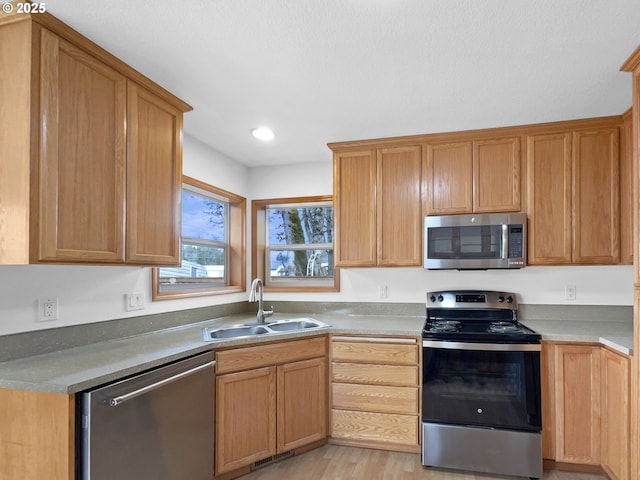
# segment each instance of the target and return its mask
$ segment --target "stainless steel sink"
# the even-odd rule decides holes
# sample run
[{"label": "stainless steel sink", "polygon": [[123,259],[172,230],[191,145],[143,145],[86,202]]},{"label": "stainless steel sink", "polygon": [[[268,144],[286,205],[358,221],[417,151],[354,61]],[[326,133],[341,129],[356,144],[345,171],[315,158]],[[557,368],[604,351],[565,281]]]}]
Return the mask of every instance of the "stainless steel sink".
[{"label": "stainless steel sink", "polygon": [[241,326],[235,326],[216,328],[203,328],[203,336],[205,341],[217,339],[225,339],[256,335],[271,333],[265,326],[260,326],[256,325],[252,326]]},{"label": "stainless steel sink", "polygon": [[284,320],[273,322],[268,324],[268,328],[274,331],[290,331],[313,328],[318,328],[323,327],[328,325],[317,321],[313,319],[303,318],[299,319]]},{"label": "stainless steel sink", "polygon": [[267,324],[236,325],[216,327],[207,327],[203,328],[203,337],[204,341],[210,341],[218,339],[229,339],[249,336],[274,334],[284,332],[289,332],[319,328],[328,327],[329,325],[311,318],[295,318],[275,321]]}]

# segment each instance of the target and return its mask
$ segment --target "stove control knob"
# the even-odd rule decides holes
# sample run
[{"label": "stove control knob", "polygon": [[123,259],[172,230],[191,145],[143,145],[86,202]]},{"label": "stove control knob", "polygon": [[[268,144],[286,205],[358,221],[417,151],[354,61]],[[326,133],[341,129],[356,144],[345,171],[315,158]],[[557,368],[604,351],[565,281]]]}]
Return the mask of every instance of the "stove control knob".
[{"label": "stove control knob", "polygon": [[445,298],[441,295],[438,296],[438,301],[442,302],[444,299]]},{"label": "stove control knob", "polygon": [[513,299],[512,296],[508,296],[506,300],[508,304],[509,302],[509,304],[512,303],[513,303]]},{"label": "stove control knob", "polygon": [[498,300],[499,303],[501,303],[505,301],[505,297],[501,295],[500,295],[497,300]]},{"label": "stove control knob", "polygon": [[430,301],[433,302],[437,301],[436,300],[436,297],[433,295],[430,296]]}]

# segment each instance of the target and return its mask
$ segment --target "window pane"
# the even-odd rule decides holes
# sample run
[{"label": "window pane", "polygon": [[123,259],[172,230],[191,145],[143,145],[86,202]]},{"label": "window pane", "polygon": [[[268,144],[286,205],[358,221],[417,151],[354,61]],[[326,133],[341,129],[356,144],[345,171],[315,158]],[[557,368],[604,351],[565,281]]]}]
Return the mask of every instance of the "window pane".
[{"label": "window pane", "polygon": [[225,241],[225,204],[191,191],[183,189],[182,194],[182,237],[197,238],[220,241]]},{"label": "window pane", "polygon": [[207,273],[203,276],[210,278],[225,278],[224,272],[225,264],[225,249],[221,247],[216,247],[197,245],[183,244],[182,249],[182,254],[183,264],[186,262],[191,262],[197,265]]},{"label": "window pane", "polygon": [[167,267],[159,268],[159,292],[194,290],[205,288],[217,288],[225,286],[225,248],[217,247],[183,244],[182,253],[183,257],[180,267]]},{"label": "window pane", "polygon": [[333,250],[321,250],[313,249],[311,250],[282,250],[269,252],[270,262],[270,274],[271,278],[286,277],[329,277],[333,276]]},{"label": "window pane", "polygon": [[307,208],[272,208],[267,210],[268,224],[268,244],[273,245],[324,244],[333,242],[333,207],[327,206],[316,206]]}]

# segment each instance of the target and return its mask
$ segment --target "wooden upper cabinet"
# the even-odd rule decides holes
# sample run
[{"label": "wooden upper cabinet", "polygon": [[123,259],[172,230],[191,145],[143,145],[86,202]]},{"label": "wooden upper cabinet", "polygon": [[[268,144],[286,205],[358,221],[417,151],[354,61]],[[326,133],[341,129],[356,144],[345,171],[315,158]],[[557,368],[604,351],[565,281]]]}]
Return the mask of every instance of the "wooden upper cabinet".
[{"label": "wooden upper cabinet", "polygon": [[422,263],[421,250],[422,225],[421,202],[421,149],[418,145],[413,147],[387,148],[378,150],[377,163],[377,264],[383,266],[418,266]]},{"label": "wooden upper cabinet", "polygon": [[424,185],[425,195],[423,208],[426,215],[462,214],[467,213],[516,212],[521,210],[520,179],[520,141],[519,136],[499,139],[473,140],[460,142],[427,144],[424,162]]},{"label": "wooden upper cabinet", "polygon": [[481,213],[500,212],[515,212],[521,210],[520,191],[520,137],[514,137],[505,139],[473,141],[473,211]]},{"label": "wooden upper cabinet", "polygon": [[0,43],[10,46],[11,54],[0,57],[0,77],[3,83],[0,96],[4,124],[11,123],[10,132],[0,137],[0,263],[60,263],[171,265],[179,264],[181,151],[182,116],[190,107],[49,14],[21,15],[0,24]]},{"label": "wooden upper cabinet", "polygon": [[39,126],[42,148],[38,161],[39,172],[35,210],[39,213],[32,217],[32,228],[39,233],[37,242],[32,242],[32,257],[38,261],[77,260],[121,263],[124,259],[124,214],[126,174],[125,138],[126,80],[122,75],[47,30],[42,29],[40,58],[41,72],[40,90],[41,120]]},{"label": "wooden upper cabinet", "polygon": [[377,161],[374,149],[360,152],[339,153],[334,156],[334,204],[335,236],[336,240],[335,249],[336,266],[348,267],[353,266],[376,266],[376,167]]},{"label": "wooden upper cabinet", "polygon": [[422,222],[420,194],[421,180],[421,148],[417,146],[350,152],[339,152],[334,155],[334,189],[336,244],[336,267],[372,266],[416,266],[421,264],[421,226]]},{"label": "wooden upper cabinet", "polygon": [[573,250],[573,263],[592,264],[614,264],[619,262],[620,249],[619,208],[620,204],[619,189],[619,128],[612,128],[595,131],[573,132],[573,197],[572,202],[574,227]]},{"label": "wooden upper cabinet", "polygon": [[528,264],[570,264],[572,260],[571,181],[571,133],[566,133],[529,136],[527,142],[528,217],[529,223]]},{"label": "wooden upper cabinet", "polygon": [[532,265],[549,264],[614,264],[620,261],[620,192],[618,139],[619,131],[617,127],[596,129],[598,130],[570,131],[549,134],[531,135],[527,137],[527,164],[529,235],[528,263]]},{"label": "wooden upper cabinet", "polygon": [[180,263],[181,211],[180,213],[182,159],[181,144],[182,112],[160,98],[130,81],[128,87],[128,108],[127,123],[128,127],[127,202],[127,235],[126,254],[127,262],[168,265]]},{"label": "wooden upper cabinet", "polygon": [[634,229],[633,214],[633,181],[634,177],[633,170],[633,130],[631,109],[623,115],[623,123],[620,130],[620,263],[633,265],[633,233]]},{"label": "wooden upper cabinet", "polygon": [[470,141],[454,143],[427,145],[426,150],[423,172],[425,187],[425,196],[424,209],[425,215],[456,214],[471,213],[473,202],[473,180],[472,145]]}]

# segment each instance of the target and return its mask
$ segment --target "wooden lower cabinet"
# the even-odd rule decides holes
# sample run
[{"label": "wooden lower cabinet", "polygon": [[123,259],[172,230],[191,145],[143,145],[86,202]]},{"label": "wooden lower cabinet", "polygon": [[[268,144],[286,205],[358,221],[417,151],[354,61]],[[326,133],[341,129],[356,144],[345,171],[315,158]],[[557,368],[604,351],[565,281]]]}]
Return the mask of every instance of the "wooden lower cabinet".
[{"label": "wooden lower cabinet", "polygon": [[630,480],[630,376],[631,362],[630,357],[597,345],[561,343],[542,341],[542,354],[543,458],[563,463],[601,466],[612,480]]},{"label": "wooden lower cabinet", "polygon": [[0,479],[38,480],[44,479],[55,480],[75,480],[74,434],[75,428],[75,401],[73,395],[5,389],[0,389],[0,464]]},{"label": "wooden lower cabinet", "polygon": [[555,384],[556,406],[556,460],[560,462],[599,465],[601,461],[600,429],[601,411],[600,407],[601,369],[599,346],[560,344],[555,346]]},{"label": "wooden lower cabinet", "polygon": [[326,438],[327,432],[327,363],[326,358],[318,358],[277,366],[277,406],[277,448],[278,454]]},{"label": "wooden lower cabinet", "polygon": [[331,439],[333,443],[349,445],[365,446],[383,449],[413,452],[419,452],[420,399],[419,392],[419,368],[420,348],[416,338],[380,338],[376,337],[336,336],[331,341],[332,372],[331,376],[332,382]]},{"label": "wooden lower cabinet", "polygon": [[542,362],[543,440],[543,456],[558,462],[588,465],[601,465],[613,480],[627,480],[629,473],[629,415],[630,361],[628,357],[597,345],[543,342]]},{"label": "wooden lower cabinet", "polygon": [[276,367],[269,367],[219,376],[216,380],[216,473],[222,473],[239,468],[276,453]]},{"label": "wooden lower cabinet", "polygon": [[315,337],[308,340],[301,340],[227,350],[216,353],[218,373],[216,380],[216,450],[215,466],[216,476],[240,469],[260,460],[326,439],[327,433],[327,380],[326,337]]},{"label": "wooden lower cabinet", "polygon": [[602,395],[601,399],[602,415],[601,427],[602,431],[602,466],[612,480],[629,480],[630,449],[629,444],[630,396],[630,358],[607,349],[603,349],[601,358],[602,366]]}]

